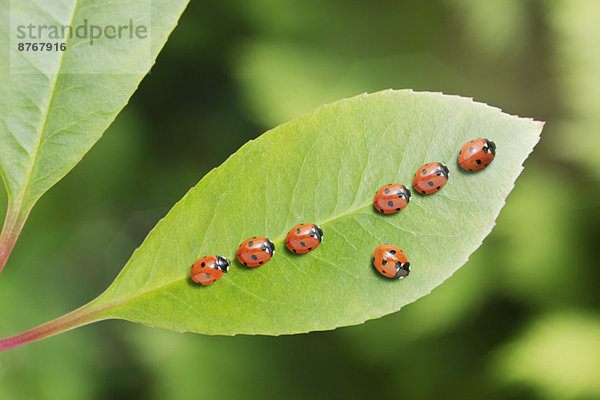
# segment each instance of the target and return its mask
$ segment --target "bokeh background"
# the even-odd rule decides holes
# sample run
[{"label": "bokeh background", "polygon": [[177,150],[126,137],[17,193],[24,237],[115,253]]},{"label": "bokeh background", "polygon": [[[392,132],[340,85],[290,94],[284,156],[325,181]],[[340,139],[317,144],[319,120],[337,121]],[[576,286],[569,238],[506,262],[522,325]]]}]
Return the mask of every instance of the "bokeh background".
[{"label": "bokeh background", "polygon": [[[600,0],[430,0],[426,1],[268,0],[212,2],[192,0],[166,47],[126,109],[82,162],[44,197],[34,209],[0,281],[0,336],[10,336],[68,312],[96,296],[109,284],[150,229],[190,187],[244,143],[269,128],[338,98],[389,88],[408,88],[464,95],[502,108],[507,112],[547,121],[542,137],[490,235],[462,269],[429,296],[395,314],[354,327],[296,336],[274,337],[210,337],[157,330],[121,321],[107,321],[0,354],[0,399],[306,399],[402,398],[414,399],[600,399],[600,277],[598,257],[599,222],[600,74]],[[5,208],[5,194],[0,194],[0,207]]]}]

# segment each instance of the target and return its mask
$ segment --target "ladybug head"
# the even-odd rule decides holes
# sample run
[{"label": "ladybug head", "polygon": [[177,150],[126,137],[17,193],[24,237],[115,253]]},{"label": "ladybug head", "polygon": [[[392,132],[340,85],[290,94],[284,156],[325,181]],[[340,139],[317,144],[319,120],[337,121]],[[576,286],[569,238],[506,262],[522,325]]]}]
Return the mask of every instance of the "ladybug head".
[{"label": "ladybug head", "polygon": [[411,191],[404,185],[402,185],[402,189],[404,193],[406,201],[409,202],[411,197]]},{"label": "ladybug head", "polygon": [[221,256],[217,256],[217,260],[216,263],[217,267],[225,273],[227,273],[229,268],[231,264],[231,261],[228,259]]},{"label": "ladybug head", "polygon": [[[487,145],[483,148],[484,152],[490,151],[493,156],[495,156],[496,146],[494,142],[487,139],[484,139],[486,144]],[[487,151],[486,149],[487,146]]]},{"label": "ladybug head", "polygon": [[273,256],[275,252],[275,247],[273,243],[270,239],[267,238],[266,241],[265,246],[270,255]]},{"label": "ladybug head", "polygon": [[314,228],[313,229],[315,232],[318,240],[321,242],[323,238],[323,232],[321,228],[318,225],[314,224]]},{"label": "ladybug head", "polygon": [[440,162],[439,165],[439,167],[446,178],[447,180],[449,173],[449,168],[448,170],[447,166]]},{"label": "ladybug head", "polygon": [[396,279],[402,279],[409,275],[410,271],[410,263],[408,262],[401,264],[398,262],[396,265],[397,271],[394,277]]}]

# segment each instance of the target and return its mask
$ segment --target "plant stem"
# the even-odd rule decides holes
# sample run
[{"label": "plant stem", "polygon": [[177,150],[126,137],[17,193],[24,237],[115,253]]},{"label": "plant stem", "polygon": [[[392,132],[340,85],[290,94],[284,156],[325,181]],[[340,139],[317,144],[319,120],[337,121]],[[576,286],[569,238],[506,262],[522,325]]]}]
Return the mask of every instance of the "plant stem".
[{"label": "plant stem", "polygon": [[0,234],[0,273],[1,273],[8,259],[29,214],[31,208],[24,210],[20,207],[12,207],[10,201],[7,210],[4,225],[1,233]]},{"label": "plant stem", "polygon": [[92,308],[93,301],[70,313],[25,332],[8,338],[0,339],[0,352],[5,351],[32,342],[46,338],[93,322],[110,318],[97,315],[107,307]]}]

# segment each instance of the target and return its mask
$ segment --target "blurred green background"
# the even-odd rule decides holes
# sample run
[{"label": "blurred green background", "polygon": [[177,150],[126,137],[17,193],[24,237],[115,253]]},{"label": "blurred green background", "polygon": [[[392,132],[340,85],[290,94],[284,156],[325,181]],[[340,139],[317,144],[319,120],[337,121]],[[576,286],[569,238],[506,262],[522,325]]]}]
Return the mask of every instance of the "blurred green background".
[{"label": "blurred green background", "polygon": [[[122,114],[82,162],[35,207],[0,281],[0,337],[12,335],[68,312],[96,296],[109,284],[150,229],[190,187],[244,143],[269,128],[338,98],[389,88],[409,88],[469,96],[512,113],[547,121],[542,137],[499,218],[492,234],[459,272],[429,296],[395,314],[354,327],[287,337],[210,337],[157,330],[121,321],[106,321],[0,354],[0,399],[302,399],[306,398],[507,399],[600,399],[600,275],[596,243],[599,237],[600,59],[600,0],[438,0],[420,1],[268,0],[213,2],[193,0],[151,72]],[[5,194],[0,194],[0,207],[5,207]]]}]

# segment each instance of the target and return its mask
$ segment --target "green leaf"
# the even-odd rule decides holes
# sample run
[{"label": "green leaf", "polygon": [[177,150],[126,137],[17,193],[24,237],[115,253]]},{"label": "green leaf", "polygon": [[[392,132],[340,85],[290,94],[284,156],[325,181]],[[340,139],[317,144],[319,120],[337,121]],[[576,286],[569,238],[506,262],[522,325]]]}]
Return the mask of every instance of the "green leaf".
[{"label": "green leaf", "polygon": [[[338,101],[273,129],[243,147],[218,168],[206,175],[157,225],[106,292],[90,304],[38,331],[43,336],[99,319],[119,318],[167,329],[212,334],[290,334],[350,325],[391,313],[425,295],[453,274],[479,246],[490,230],[527,157],[538,140],[543,124],[503,114],[500,110],[456,96],[391,90]],[[235,262],[227,275],[210,287],[197,287],[189,279],[189,267],[200,255],[217,254],[234,259],[238,244],[248,236],[267,236],[275,242],[277,252],[270,262],[254,270]],[[440,192],[427,197],[414,193],[409,206],[397,215],[381,216],[372,207],[373,195],[382,184],[400,182],[410,186],[415,169],[430,161],[441,161],[450,168],[450,181]],[[381,243],[394,243],[405,249],[412,267],[410,276],[401,281],[378,277],[371,265],[372,250]],[[491,138],[498,146],[496,159],[485,171],[467,174],[457,166],[457,152],[466,141],[479,137]],[[285,249],[284,239],[290,227],[302,222],[318,223],[324,231],[324,243],[307,255],[294,255]]]},{"label": "green leaf", "polygon": [[[72,0],[42,3],[31,0],[0,0],[0,165],[0,169],[9,197],[8,213],[0,244],[0,271],[31,208],[44,193],[74,167],[100,137],[126,103],[151,66],[189,0],[135,0],[124,2],[111,2],[91,0]],[[18,51],[18,43],[48,42],[48,39],[32,39],[41,33],[36,27],[29,36],[27,26],[70,26],[74,29],[85,24],[105,27],[127,25],[130,20],[137,26],[146,26],[147,37],[130,39],[124,32],[121,39],[102,38],[93,42],[81,32],[52,42],[66,42],[66,51]],[[27,36],[23,39],[19,38],[18,25],[23,25]],[[45,38],[50,30],[42,30]]]}]

